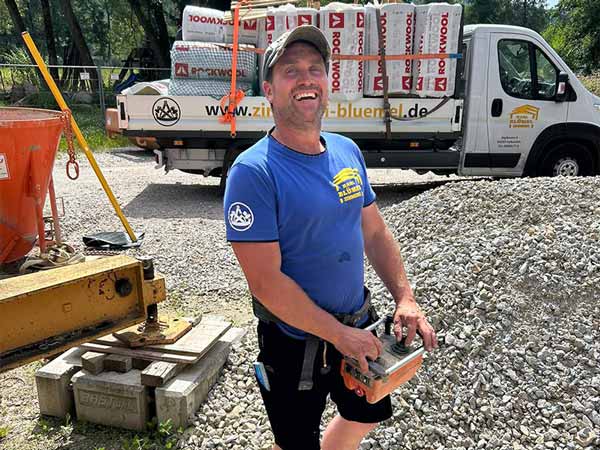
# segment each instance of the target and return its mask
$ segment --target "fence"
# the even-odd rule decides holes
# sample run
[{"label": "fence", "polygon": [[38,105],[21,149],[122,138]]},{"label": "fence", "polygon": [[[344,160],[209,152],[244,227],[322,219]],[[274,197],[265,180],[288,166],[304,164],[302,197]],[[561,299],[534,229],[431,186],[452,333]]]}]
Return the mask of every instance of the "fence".
[{"label": "fence", "polygon": [[[86,113],[103,126],[106,108],[115,106],[115,95],[136,82],[158,80],[170,77],[170,68],[125,67],[103,66],[80,66],[50,65],[48,67],[67,103],[75,112]],[[39,71],[35,65],[23,64],[0,64],[0,105],[26,106],[56,109],[57,105],[49,89],[39,75]]]}]

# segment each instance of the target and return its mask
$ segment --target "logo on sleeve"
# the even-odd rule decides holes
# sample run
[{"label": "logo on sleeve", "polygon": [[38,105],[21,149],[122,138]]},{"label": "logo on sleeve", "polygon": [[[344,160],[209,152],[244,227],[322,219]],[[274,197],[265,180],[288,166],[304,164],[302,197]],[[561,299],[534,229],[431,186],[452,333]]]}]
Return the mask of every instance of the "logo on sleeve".
[{"label": "logo on sleeve", "polygon": [[253,212],[248,206],[240,202],[236,202],[231,204],[228,210],[228,220],[230,225],[234,230],[239,231],[245,231],[249,229],[252,225],[254,220]]}]

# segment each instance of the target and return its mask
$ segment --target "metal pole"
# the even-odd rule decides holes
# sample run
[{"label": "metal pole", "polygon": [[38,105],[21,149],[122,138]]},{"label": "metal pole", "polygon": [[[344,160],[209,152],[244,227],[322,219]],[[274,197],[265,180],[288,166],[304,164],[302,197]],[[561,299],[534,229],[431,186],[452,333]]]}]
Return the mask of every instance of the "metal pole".
[{"label": "metal pole", "polygon": [[98,77],[98,84],[99,94],[100,104],[102,115],[102,119],[104,122],[106,111],[104,94],[103,83],[103,79],[102,68],[99,64],[97,67]]},{"label": "metal pole", "polygon": [[[132,242],[137,242],[137,238],[130,225],[123,213],[117,201],[101,171],[90,149],[72,114],[71,117],[71,126],[79,144],[101,184],[115,211],[127,232]],[[31,52],[44,78],[62,111],[69,109],[63,97],[50,74],[36,46],[28,32],[23,32],[22,36],[28,48]]]}]

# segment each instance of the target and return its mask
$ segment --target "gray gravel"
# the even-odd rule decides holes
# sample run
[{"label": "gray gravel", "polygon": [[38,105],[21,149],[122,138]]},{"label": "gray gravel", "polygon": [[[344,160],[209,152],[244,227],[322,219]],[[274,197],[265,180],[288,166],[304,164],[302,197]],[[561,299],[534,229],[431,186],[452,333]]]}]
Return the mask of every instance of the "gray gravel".
[{"label": "gray gravel", "polygon": [[[385,219],[400,243],[414,291],[441,337],[440,349],[428,356],[417,376],[394,394],[395,416],[369,435],[360,447],[364,449],[502,449],[600,449],[600,306],[597,287],[600,280],[600,179],[451,180],[399,171],[370,171],[371,179],[387,185],[375,187]],[[175,172],[166,176],[152,169],[152,160],[137,151],[99,155],[98,160],[135,230],[147,232],[142,248],[129,253],[154,255],[158,270],[166,274],[170,298],[159,308],[189,314],[204,312],[219,313],[250,330],[245,339],[234,349],[221,377],[194,418],[194,424],[178,437],[180,449],[267,449],[273,440],[250,365],[257,353],[254,327],[245,280],[224,237],[222,202],[217,189],[217,181]],[[0,376],[0,425],[9,427],[9,435],[0,441],[0,448],[71,449],[119,448],[132,434],[102,427],[61,424],[50,420],[51,432],[43,432],[33,388],[33,372],[37,365],[33,364]],[[68,214],[62,222],[70,242],[79,243],[83,233],[121,229],[89,168],[84,167],[81,181],[67,182],[60,161],[55,171],[57,191],[64,196]],[[380,313],[392,312],[391,300],[369,266],[366,275]],[[335,413],[329,404],[324,423]]]}]

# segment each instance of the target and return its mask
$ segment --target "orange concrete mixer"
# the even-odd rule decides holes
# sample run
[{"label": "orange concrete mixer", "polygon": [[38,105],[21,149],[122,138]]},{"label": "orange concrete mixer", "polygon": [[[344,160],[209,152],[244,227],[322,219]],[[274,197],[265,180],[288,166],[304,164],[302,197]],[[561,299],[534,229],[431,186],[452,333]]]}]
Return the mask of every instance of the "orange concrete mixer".
[{"label": "orange concrete mixer", "polygon": [[[48,244],[61,243],[60,230],[52,177],[52,171],[61,134],[67,121],[66,112],[25,108],[0,108],[0,264],[16,261],[26,255],[38,241],[42,254]],[[52,212],[51,233],[47,233],[43,212],[48,192]]]}]

